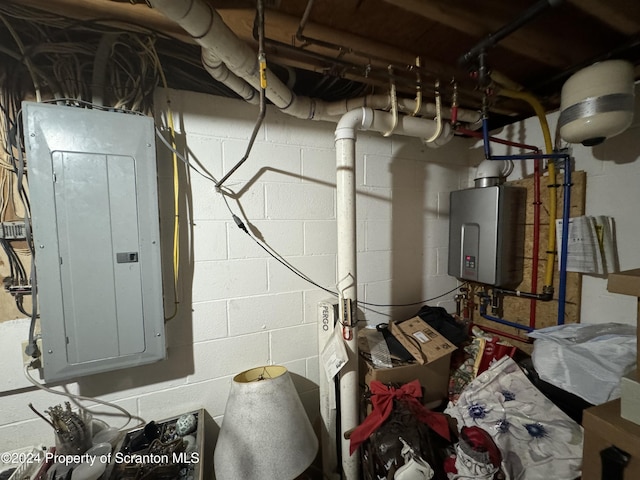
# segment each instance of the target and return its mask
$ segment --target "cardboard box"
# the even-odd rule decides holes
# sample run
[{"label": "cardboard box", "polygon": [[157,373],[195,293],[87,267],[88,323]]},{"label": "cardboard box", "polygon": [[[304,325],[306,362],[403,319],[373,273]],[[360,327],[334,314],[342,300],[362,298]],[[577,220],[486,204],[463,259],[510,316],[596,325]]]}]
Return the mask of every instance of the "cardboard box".
[{"label": "cardboard box", "polygon": [[[416,358],[416,363],[396,366],[389,368],[375,368],[373,364],[361,355],[359,364],[360,380],[362,385],[369,385],[373,379],[387,384],[392,383],[403,384],[417,379],[423,388],[423,394],[422,403],[431,408],[440,404],[448,395],[448,389],[451,355],[456,347],[417,316],[402,323],[390,326],[390,330],[394,335]],[[369,346],[362,330],[359,334],[359,351],[369,353]],[[407,337],[416,338],[415,343]],[[407,345],[411,346],[410,350]]]},{"label": "cardboard box", "polygon": [[[629,295],[637,297],[637,329],[640,330],[640,269],[634,269],[608,275],[608,283],[607,288],[609,292]],[[638,385],[633,385],[632,382],[627,382],[626,395],[631,395],[637,393],[638,389]],[[633,398],[625,398],[623,411],[624,410],[626,416],[629,412],[630,403],[635,403],[638,401]],[[636,363],[640,366],[640,336],[637,334],[637,354]],[[623,390],[623,396],[626,394]]]},{"label": "cardboard box", "polygon": [[638,370],[634,369],[633,371],[621,378],[621,417],[640,425],[640,377],[638,377]]},{"label": "cardboard box", "polygon": [[389,324],[389,330],[403,345],[414,357],[419,364],[427,364],[453,352],[457,348],[419,317],[417,316],[402,322]]},{"label": "cardboard box", "polygon": [[607,288],[609,292],[623,294],[640,297],[640,269],[635,269],[609,274],[608,277],[608,283]]},{"label": "cardboard box", "polygon": [[607,403],[586,409],[583,416],[584,438],[583,457],[582,480],[600,480],[607,477],[602,475],[602,465],[600,452],[614,445],[628,454],[632,457],[624,470],[624,480],[636,480],[640,478],[640,425],[631,422],[621,418],[620,398]]}]

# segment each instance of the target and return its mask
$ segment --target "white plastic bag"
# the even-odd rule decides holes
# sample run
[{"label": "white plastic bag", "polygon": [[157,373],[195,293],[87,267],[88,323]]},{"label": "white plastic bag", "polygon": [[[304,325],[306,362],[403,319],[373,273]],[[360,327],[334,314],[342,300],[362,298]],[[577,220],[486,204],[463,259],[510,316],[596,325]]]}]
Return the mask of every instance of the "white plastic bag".
[{"label": "white plastic bag", "polygon": [[551,327],[532,332],[528,335],[535,339],[532,358],[535,369],[541,379],[564,390],[572,393],[595,405],[620,397],[620,383],[621,377],[636,367],[636,326],[614,323],[605,324],[569,324]]}]

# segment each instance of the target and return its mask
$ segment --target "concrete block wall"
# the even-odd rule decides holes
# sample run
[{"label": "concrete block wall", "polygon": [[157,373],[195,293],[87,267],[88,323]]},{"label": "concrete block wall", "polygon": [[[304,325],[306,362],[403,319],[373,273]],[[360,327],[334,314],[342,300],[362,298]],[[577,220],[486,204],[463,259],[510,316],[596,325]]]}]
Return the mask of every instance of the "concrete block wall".
[{"label": "concrete block wall", "polygon": [[[167,322],[168,360],[150,365],[86,377],[56,388],[117,403],[144,420],[157,420],[204,407],[214,420],[209,426],[209,440],[214,439],[223,413],[232,376],[244,370],[266,364],[282,364],[289,369],[311,419],[315,420],[318,403],[317,303],[331,295],[293,275],[236,226],[225,203],[211,182],[192,170],[180,180],[182,192],[187,193],[180,210],[182,240],[178,315]],[[458,138],[439,150],[426,147],[417,139],[360,132],[357,145],[357,233],[359,300],[379,304],[401,304],[435,297],[456,287],[457,282],[446,274],[449,192],[466,185],[469,142]],[[225,183],[238,197],[228,199],[231,210],[243,219],[254,236],[324,288],[336,291],[335,158],[333,124],[293,119],[270,107],[248,161]],[[220,179],[244,154],[257,112],[255,107],[236,100],[178,91],[159,91],[157,97],[158,123],[165,123],[165,96],[170,95],[178,142],[200,171]],[[0,346],[8,359],[0,392],[0,451],[54,440],[50,428],[27,408],[30,402],[41,411],[66,399],[33,389],[23,376],[20,343],[27,337],[27,320],[0,323]],[[172,195],[171,154],[159,146],[159,177],[167,314],[173,309],[171,274]],[[363,307],[358,312],[362,321],[372,324],[412,316],[418,307]],[[116,427],[124,420],[104,414],[109,408],[96,405],[96,415]],[[430,304],[453,308],[451,294]]]},{"label": "concrete block wall", "polygon": [[[269,363],[284,364],[290,371],[311,418],[315,417],[319,374],[316,305],[330,295],[294,276],[236,227],[222,198],[209,182],[193,171],[181,187],[188,195],[181,210],[182,255],[179,314],[167,323],[168,360],[151,365],[81,378],[77,382],[52,387],[114,402],[145,420],[160,419],[204,407],[213,418],[208,427],[208,442],[212,445],[223,413],[232,376],[246,369]],[[357,234],[359,299],[377,304],[406,303],[436,296],[457,286],[455,280],[447,276],[448,192],[471,185],[473,167],[482,157],[482,145],[472,140],[456,139],[441,149],[432,150],[416,140],[361,132],[357,143]],[[292,119],[270,108],[250,158],[226,184],[238,194],[239,203],[228,201],[234,212],[247,220],[247,225],[285,259],[327,289],[336,289],[335,162],[332,124]],[[630,130],[596,148],[573,146],[577,169],[587,170],[587,215],[613,215],[617,226],[621,268],[640,268],[636,234],[640,235],[640,188],[640,107],[636,107],[636,121]],[[255,120],[256,108],[240,101],[169,90],[181,145],[186,145],[191,160],[219,179],[243,154]],[[49,427],[28,409],[29,402],[41,411],[65,399],[34,389],[23,376],[21,345],[28,333],[27,319],[0,323],[0,349],[3,353],[3,380],[0,387],[0,451],[54,440]],[[605,278],[583,276],[582,322],[635,322],[636,304],[632,297],[607,293]],[[171,161],[165,150],[159,148],[162,223],[166,264],[170,266],[171,208]],[[497,135],[535,145],[543,145],[537,120],[533,118],[504,129]],[[413,315],[415,307],[395,308],[361,307],[361,319],[372,324]],[[95,405],[97,416],[118,427],[124,420],[104,414],[110,409]],[[168,313],[172,305],[170,274],[166,275]],[[452,309],[451,295],[431,303]],[[529,165],[519,165],[514,175],[531,173]],[[166,94],[160,91],[157,103],[161,111]],[[548,116],[553,132],[558,114]]]}]

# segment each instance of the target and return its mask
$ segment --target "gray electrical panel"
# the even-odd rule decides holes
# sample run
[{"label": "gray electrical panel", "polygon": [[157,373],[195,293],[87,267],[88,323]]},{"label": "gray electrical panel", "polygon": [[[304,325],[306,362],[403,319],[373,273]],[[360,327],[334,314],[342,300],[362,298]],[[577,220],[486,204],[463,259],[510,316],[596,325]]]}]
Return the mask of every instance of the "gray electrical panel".
[{"label": "gray electrical panel", "polygon": [[23,102],[22,110],[27,157],[43,356],[43,372],[47,382],[144,364],[166,358],[154,134],[153,120],[146,116],[48,104]]},{"label": "gray electrical panel", "polygon": [[506,288],[513,288],[522,281],[523,269],[525,215],[526,188],[504,185],[497,185],[450,192],[450,217],[448,274],[461,279]]}]

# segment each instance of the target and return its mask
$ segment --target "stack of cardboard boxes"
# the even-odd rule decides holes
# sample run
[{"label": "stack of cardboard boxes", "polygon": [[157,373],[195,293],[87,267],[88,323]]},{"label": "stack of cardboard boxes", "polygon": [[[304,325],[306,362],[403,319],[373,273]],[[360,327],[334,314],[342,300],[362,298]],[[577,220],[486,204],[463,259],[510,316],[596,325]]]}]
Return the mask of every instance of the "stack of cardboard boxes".
[{"label": "stack of cardboard boxes", "polygon": [[[620,479],[629,480],[640,480],[640,378],[636,369],[622,379],[622,398],[585,410],[583,417],[584,439],[583,473],[582,480]],[[640,268],[609,275],[608,288],[609,292],[631,295],[637,298],[638,320],[640,328]],[[640,348],[637,355],[640,359]]]},{"label": "stack of cardboard boxes", "polygon": [[[386,384],[404,384],[417,379],[421,384],[423,391],[422,403],[429,408],[434,408],[447,398],[450,369],[451,355],[456,347],[419,317],[414,317],[399,323],[393,323],[389,325],[389,331],[411,354],[414,358],[414,362],[387,368],[377,368],[361,354],[359,369],[361,386],[369,385],[372,380],[376,380]],[[358,342],[359,351],[366,354],[371,350],[366,338],[365,332],[361,330],[359,335]]]}]

